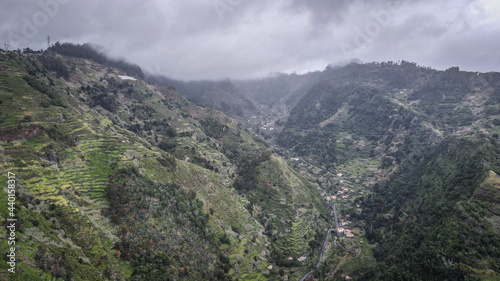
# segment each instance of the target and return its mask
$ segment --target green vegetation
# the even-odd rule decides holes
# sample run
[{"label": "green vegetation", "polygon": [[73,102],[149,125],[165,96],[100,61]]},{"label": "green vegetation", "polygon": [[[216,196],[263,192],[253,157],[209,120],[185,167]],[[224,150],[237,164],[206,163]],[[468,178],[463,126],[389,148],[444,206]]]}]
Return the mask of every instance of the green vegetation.
[{"label": "green vegetation", "polygon": [[[355,63],[342,67],[328,67],[324,71],[297,77],[291,75],[268,79],[260,84],[256,82],[237,84],[243,89],[253,88],[253,96],[263,104],[274,102],[273,115],[264,121],[272,120],[279,127],[274,136],[264,135],[275,140],[280,147],[279,151],[290,158],[296,168],[310,180],[322,187],[326,194],[336,195],[334,201],[350,228],[357,229],[356,239],[332,241],[328,245],[337,244],[336,250],[328,251],[325,263],[315,272],[315,278],[341,280],[348,275],[360,280],[497,280],[500,271],[498,267],[498,208],[497,204],[498,142],[498,101],[499,77],[497,73],[480,74],[460,71],[457,66],[441,72],[403,61],[397,62],[360,64]],[[263,96],[260,86],[280,85],[286,88],[289,80],[295,81],[295,88],[308,88],[300,95],[290,90],[276,90],[276,95]],[[274,109],[283,107],[294,104],[283,112]]]},{"label": "green vegetation", "polygon": [[[138,78],[144,77],[139,67],[125,62],[110,60],[87,45],[57,44],[41,56],[11,52],[0,55],[0,154],[2,169],[16,173],[17,261],[18,273],[11,275],[5,262],[0,265],[0,274],[8,280],[281,280],[285,274],[297,280],[312,269],[315,280],[343,280],[347,274],[359,280],[495,280],[499,279],[500,187],[499,99],[500,75],[462,72],[455,68],[440,72],[408,62],[357,64],[301,75],[282,75],[260,81],[181,82],[149,76],[154,85],[138,80],[121,80],[123,72]],[[352,230],[355,238],[326,233],[332,225],[326,198],[335,203],[341,222]],[[255,105],[240,93],[250,94],[255,101],[277,106],[264,120],[258,120]],[[261,141],[249,127],[266,123],[262,133],[277,147]],[[5,221],[8,208],[5,200],[0,203],[0,214]],[[327,248],[317,269],[317,263],[324,240]],[[213,108],[203,108],[185,99],[175,88],[197,103]],[[7,239],[0,240],[0,248],[7,252]],[[242,124],[216,109],[238,117]],[[295,170],[275,151],[289,159]],[[2,227],[0,237],[9,235]]]},{"label": "green vegetation", "polygon": [[[17,216],[19,220],[17,274],[7,273],[7,263],[1,263],[0,272],[10,280],[146,280],[271,280],[279,273],[267,273],[265,268],[276,260],[275,251],[300,254],[317,249],[318,245],[310,241],[326,226],[326,210],[318,191],[297,174],[278,156],[267,151],[268,147],[241,127],[237,122],[220,112],[199,107],[189,102],[171,88],[150,85],[141,80],[129,81],[120,79],[121,71],[112,67],[116,62],[98,63],[101,55],[87,51],[87,46],[57,44],[41,57],[13,52],[0,56],[0,154],[3,170],[15,172],[18,177]],[[240,177],[238,171],[239,164],[265,153],[267,157],[259,165],[255,183],[261,187],[250,192],[235,189],[233,182]],[[270,199],[266,190],[267,180],[279,184],[276,196]],[[300,214],[300,221],[289,234],[284,231],[291,227],[294,214]],[[2,201],[0,213],[5,219],[7,209]],[[1,239],[0,248],[7,250],[7,239]],[[119,69],[135,70],[121,63]],[[271,204],[262,203],[259,198],[266,198]],[[2,227],[0,234],[4,238],[7,233]],[[274,231],[265,231],[270,224]]]},{"label": "green vegetation", "polygon": [[[449,140],[414,160],[403,164],[399,173],[390,181],[375,187],[374,196],[365,201],[362,217],[366,220],[367,237],[371,242],[378,243],[374,255],[380,263],[372,272],[366,273],[365,278],[372,279],[388,278],[409,280],[416,279],[437,280],[445,278],[481,280],[497,276],[496,267],[491,263],[499,258],[499,235],[490,221],[498,216],[495,197],[498,197],[497,175],[499,164],[500,147],[497,142],[492,144],[482,141]],[[483,196],[488,193],[488,200]]]}]

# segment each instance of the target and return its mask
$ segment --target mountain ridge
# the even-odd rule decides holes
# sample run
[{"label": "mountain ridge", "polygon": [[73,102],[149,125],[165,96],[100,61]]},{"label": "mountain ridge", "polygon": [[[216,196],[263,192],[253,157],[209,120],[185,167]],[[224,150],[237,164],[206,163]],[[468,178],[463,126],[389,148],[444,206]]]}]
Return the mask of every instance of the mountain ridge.
[{"label": "mountain ridge", "polygon": [[[240,277],[249,280],[272,278],[279,272],[265,270],[269,263],[277,263],[276,249],[292,254],[314,251],[305,240],[298,240],[292,245],[282,243],[299,233],[312,237],[326,225],[325,219],[310,213],[301,213],[304,229],[284,229],[289,225],[272,219],[295,204],[306,204],[325,212],[320,205],[318,190],[302,182],[290,187],[304,195],[291,205],[280,205],[281,195],[274,198],[264,197],[252,207],[260,210],[260,205],[277,202],[275,206],[259,212],[249,212],[247,195],[232,188],[237,165],[244,160],[266,150],[265,144],[247,132],[234,120],[220,112],[194,105],[171,88],[150,85],[140,80],[122,80],[122,71],[85,59],[45,53],[43,59],[35,55],[10,52],[1,56],[1,86],[2,144],[3,168],[15,172],[19,182],[17,207],[19,248],[17,265],[21,273],[7,277],[12,280],[55,278],[83,280],[141,280],[148,277],[166,281],[170,278],[220,280]],[[263,162],[276,170],[272,173],[255,172],[261,186],[277,177],[288,166],[284,161]],[[54,65],[65,66],[69,74],[67,79],[55,69],[46,69],[44,60]],[[261,221],[274,231],[266,233]],[[6,216],[6,208],[2,208],[2,217]],[[1,270],[7,272],[6,263]]]},{"label": "mountain ridge", "polygon": [[[150,278],[161,280],[276,280],[288,275],[299,280],[306,273],[315,280],[344,279],[346,275],[362,280],[495,280],[498,276],[498,195],[500,112],[498,101],[500,82],[498,73],[462,72],[457,66],[440,72],[405,61],[383,63],[353,64],[304,75],[283,75],[258,81],[186,82],[173,86],[168,79],[152,84],[124,77],[127,71],[99,63],[91,57],[68,56],[49,51],[41,56],[10,52],[0,55],[0,131],[2,167],[19,175],[18,212],[19,275],[9,275],[13,280],[54,278],[81,280],[139,280]],[[334,204],[340,221],[354,237],[330,234]],[[228,108],[212,101],[222,97],[233,102]],[[188,92],[198,103],[205,102],[209,108],[197,105],[182,95]],[[6,218],[7,205],[3,201],[0,213]],[[322,244],[323,260],[317,263]],[[0,269],[7,272],[6,263]]]}]

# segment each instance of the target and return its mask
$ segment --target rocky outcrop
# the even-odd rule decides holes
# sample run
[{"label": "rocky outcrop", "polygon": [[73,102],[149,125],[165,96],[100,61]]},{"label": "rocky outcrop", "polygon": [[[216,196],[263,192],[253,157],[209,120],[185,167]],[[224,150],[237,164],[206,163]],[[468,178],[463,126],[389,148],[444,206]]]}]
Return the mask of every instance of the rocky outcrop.
[{"label": "rocky outcrop", "polygon": [[37,137],[43,132],[43,128],[40,126],[20,126],[16,128],[9,130],[10,131],[0,133],[0,140],[5,141],[10,141],[22,139],[32,139]]}]

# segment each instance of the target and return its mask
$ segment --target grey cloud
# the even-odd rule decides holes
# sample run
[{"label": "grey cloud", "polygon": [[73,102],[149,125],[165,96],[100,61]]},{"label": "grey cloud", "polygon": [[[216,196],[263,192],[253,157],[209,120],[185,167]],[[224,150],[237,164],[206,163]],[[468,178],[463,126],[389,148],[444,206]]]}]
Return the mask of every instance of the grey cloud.
[{"label": "grey cloud", "polygon": [[[302,72],[321,69],[330,63],[336,63],[355,58],[367,61],[396,60],[404,59],[435,67],[458,65],[465,69],[472,69],[481,71],[498,70],[500,66],[498,44],[500,20],[491,11],[494,0],[441,1],[437,3],[429,0],[278,0],[274,1],[256,0],[206,0],[202,1],[160,0],[124,0],[92,1],[70,0],[39,0],[44,3],[60,3],[56,14],[49,16],[46,24],[37,28],[37,32],[22,40],[20,47],[28,46],[34,49],[46,48],[46,36],[50,35],[53,40],[81,43],[89,42],[103,45],[110,54],[116,57],[124,57],[150,71],[182,79],[211,79],[259,77],[273,72],[294,71]],[[0,39],[6,43],[10,42],[9,34],[16,34],[22,38],[26,18],[33,23],[33,16],[44,11],[38,1],[20,0],[8,0],[3,3],[0,12]],[[388,8],[391,3],[401,3],[400,9],[393,11]],[[384,15],[389,15],[388,21],[384,23]]]}]

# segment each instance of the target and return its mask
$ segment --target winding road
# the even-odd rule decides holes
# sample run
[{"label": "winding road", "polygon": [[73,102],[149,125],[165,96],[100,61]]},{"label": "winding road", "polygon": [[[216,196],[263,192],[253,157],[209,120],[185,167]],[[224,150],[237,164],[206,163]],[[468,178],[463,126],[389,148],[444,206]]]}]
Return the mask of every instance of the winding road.
[{"label": "winding road", "polygon": [[[336,205],[335,203],[333,206],[334,212],[334,216],[335,228],[329,228],[327,231],[326,236],[323,243],[321,250],[316,267],[317,268],[319,267],[323,256],[327,241],[329,236],[331,232],[336,232],[337,228],[339,227],[337,214]],[[300,278],[299,281],[303,281],[307,279],[315,270],[313,269]]]}]

